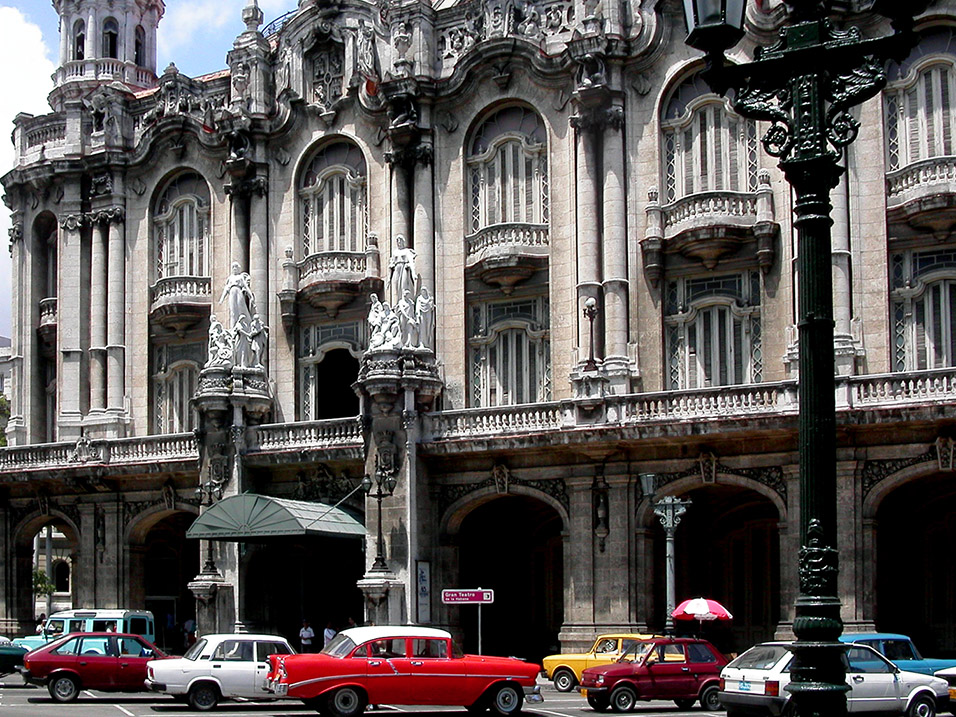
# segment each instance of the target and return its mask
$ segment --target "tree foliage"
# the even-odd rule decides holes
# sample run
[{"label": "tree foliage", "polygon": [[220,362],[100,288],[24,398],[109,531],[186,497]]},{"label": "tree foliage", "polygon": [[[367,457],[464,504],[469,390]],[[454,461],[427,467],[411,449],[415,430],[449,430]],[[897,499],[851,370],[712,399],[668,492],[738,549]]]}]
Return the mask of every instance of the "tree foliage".
[{"label": "tree foliage", "polygon": [[54,583],[49,578],[44,570],[38,568],[34,568],[33,573],[33,591],[36,596],[49,596],[53,594],[56,588]]}]

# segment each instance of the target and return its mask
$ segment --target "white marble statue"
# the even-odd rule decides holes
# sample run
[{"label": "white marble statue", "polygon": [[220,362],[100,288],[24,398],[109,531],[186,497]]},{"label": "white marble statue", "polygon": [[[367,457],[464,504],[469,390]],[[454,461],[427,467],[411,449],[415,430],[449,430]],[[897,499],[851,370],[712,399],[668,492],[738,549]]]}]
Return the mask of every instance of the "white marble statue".
[{"label": "white marble statue", "polygon": [[397,312],[399,318],[401,341],[402,348],[409,348],[417,346],[419,342],[419,322],[416,313],[415,301],[412,298],[411,292],[406,289],[403,294],[402,298],[398,305]]},{"label": "white marble statue", "polygon": [[390,297],[393,305],[397,306],[404,296],[407,290],[412,297],[416,292],[417,273],[415,265],[416,253],[414,249],[408,247],[404,236],[398,235],[396,239],[397,247],[390,261]]},{"label": "white marble statue", "polygon": [[231,368],[233,361],[233,349],[232,342],[225,328],[215,315],[210,315],[210,322],[208,344],[208,358],[203,368],[220,367]]},{"label": "white marble statue", "polygon": [[427,288],[423,286],[416,301],[415,311],[418,322],[418,347],[423,348],[434,349],[435,309],[435,303]]}]

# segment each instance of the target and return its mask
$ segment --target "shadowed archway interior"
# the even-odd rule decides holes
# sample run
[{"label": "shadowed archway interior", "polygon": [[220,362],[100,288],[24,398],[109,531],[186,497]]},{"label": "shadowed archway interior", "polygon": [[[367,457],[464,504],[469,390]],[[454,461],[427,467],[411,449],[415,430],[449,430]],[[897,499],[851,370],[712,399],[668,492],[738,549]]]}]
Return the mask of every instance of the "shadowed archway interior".
[{"label": "shadowed archway interior", "polygon": [[[495,592],[495,603],[482,607],[482,650],[484,654],[509,655],[540,661],[543,656],[557,651],[559,630],[563,621],[563,567],[560,517],[554,509],[542,502],[529,497],[504,495],[480,506],[466,517],[460,530],[460,583],[459,588],[492,588]],[[464,649],[468,652],[478,652],[477,605],[456,606],[464,633]]]}]

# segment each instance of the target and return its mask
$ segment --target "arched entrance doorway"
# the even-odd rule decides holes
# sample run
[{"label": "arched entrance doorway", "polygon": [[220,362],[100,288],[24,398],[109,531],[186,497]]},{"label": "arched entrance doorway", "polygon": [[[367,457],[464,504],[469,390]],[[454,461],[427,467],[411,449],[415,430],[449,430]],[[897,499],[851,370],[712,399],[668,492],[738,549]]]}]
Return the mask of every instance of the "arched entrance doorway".
[{"label": "arched entrance doorway", "polygon": [[956,657],[956,616],[951,608],[956,602],[956,574],[939,555],[940,546],[953,545],[956,540],[956,487],[951,474],[936,473],[903,484],[884,497],[877,512],[877,606],[876,623],[879,630],[909,634],[924,654],[942,657]]},{"label": "arched entrance doorway", "polygon": [[[780,572],[778,522],[780,518],[777,507],[767,498],[752,490],[739,486],[717,484],[699,487],[682,496],[692,500],[675,533],[675,582],[677,603],[686,598],[702,596],[718,600],[733,613],[734,619],[729,623],[676,622],[675,629],[682,634],[700,634],[725,653],[739,653],[756,643],[772,639],[779,620]],[[663,627],[666,600],[665,543],[663,528],[655,524],[655,609],[652,624],[657,630]]]},{"label": "arched entrance doorway", "polygon": [[334,349],[327,352],[316,368],[316,388],[315,405],[316,419],[327,419],[356,416],[359,412],[359,403],[358,396],[352,388],[352,384],[357,380],[359,368],[358,360],[346,349]]},{"label": "arched entrance doorway", "polygon": [[185,636],[181,628],[187,620],[195,618],[195,599],[186,585],[199,573],[199,547],[196,541],[186,540],[185,532],[197,516],[191,513],[177,512],[168,515],[156,522],[147,532],[143,542],[143,583],[145,608],[154,614],[156,621],[157,637],[161,647],[178,655],[185,647]]},{"label": "arched entrance doorway", "polygon": [[[563,577],[562,520],[556,510],[543,502],[527,496],[505,495],[480,505],[464,518],[459,534],[459,588],[492,588],[495,592],[495,603],[482,607],[482,650],[485,654],[512,655],[538,661],[544,656],[557,651],[559,630],[563,621]],[[457,607],[464,634],[464,649],[468,652],[478,652],[477,606]]]}]

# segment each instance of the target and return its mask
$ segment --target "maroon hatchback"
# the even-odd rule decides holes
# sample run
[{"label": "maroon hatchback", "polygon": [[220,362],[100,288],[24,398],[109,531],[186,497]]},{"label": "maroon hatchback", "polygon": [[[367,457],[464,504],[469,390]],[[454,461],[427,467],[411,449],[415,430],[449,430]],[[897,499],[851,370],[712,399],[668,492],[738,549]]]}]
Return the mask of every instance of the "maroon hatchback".
[{"label": "maroon hatchback", "polygon": [[711,711],[718,710],[719,673],[728,660],[707,641],[690,638],[669,638],[665,637],[636,641],[616,662],[583,670],[580,686],[589,703],[596,711],[603,712],[611,708],[618,712],[632,711],[639,700],[673,700],[680,709],[689,709],[698,699],[704,710]]},{"label": "maroon hatchback", "polygon": [[122,692],[146,691],[145,681],[148,661],[167,655],[139,635],[107,632],[90,632],[69,634],[32,651],[25,656],[21,672],[27,682],[38,685],[46,685],[52,698],[58,702],[72,702],[83,689]]}]

